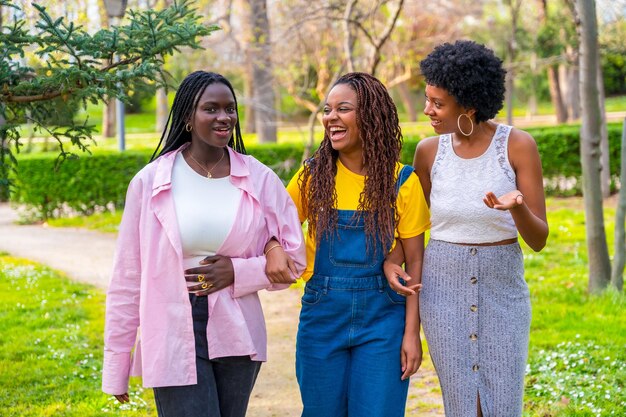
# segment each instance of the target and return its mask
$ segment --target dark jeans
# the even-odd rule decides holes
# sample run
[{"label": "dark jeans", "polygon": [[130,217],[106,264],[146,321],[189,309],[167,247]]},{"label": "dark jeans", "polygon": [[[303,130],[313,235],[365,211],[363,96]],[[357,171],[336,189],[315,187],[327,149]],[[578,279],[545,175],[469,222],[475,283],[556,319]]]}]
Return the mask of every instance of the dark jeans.
[{"label": "dark jeans", "polygon": [[159,417],[244,417],[247,409],[249,398],[261,366],[261,362],[251,360],[249,356],[226,357],[209,360],[206,339],[206,325],[208,318],[207,297],[198,297],[190,295],[196,340],[196,364],[198,383],[195,385],[154,388],[155,400]]}]

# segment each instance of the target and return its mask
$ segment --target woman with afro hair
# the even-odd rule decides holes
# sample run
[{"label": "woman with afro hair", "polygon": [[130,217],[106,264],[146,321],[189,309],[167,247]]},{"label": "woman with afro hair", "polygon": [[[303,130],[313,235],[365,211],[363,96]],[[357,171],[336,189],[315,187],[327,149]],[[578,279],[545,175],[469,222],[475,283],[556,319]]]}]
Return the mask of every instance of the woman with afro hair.
[{"label": "woman with afro hair", "polygon": [[[518,233],[535,252],[545,247],[548,234],[541,164],[535,140],[527,133],[491,120],[503,106],[505,78],[502,62],[490,49],[469,40],[439,45],[420,64],[426,83],[426,101],[424,110],[438,136],[421,140],[415,152],[414,165],[430,207],[432,225],[429,242],[425,251],[420,298],[420,315],[429,350],[441,384],[446,417],[486,416],[491,417],[513,417],[522,416],[524,376],[527,357],[531,312],[528,287],[524,279],[523,255],[518,242]],[[386,275],[395,291],[405,291],[398,277],[404,274],[398,265],[402,262],[400,251],[394,251],[385,265]]]},{"label": "woman with afro hair", "polygon": [[429,226],[429,214],[420,183],[412,168],[399,162],[402,139],[396,107],[383,84],[371,75],[360,73],[348,73],[335,83],[326,99],[323,112],[324,138],[318,149],[294,177],[287,188],[297,206],[301,222],[308,220],[307,265],[303,277],[306,281],[297,337],[296,356],[296,372],[304,407],[302,415],[306,417],[404,417],[409,377],[418,370],[422,358],[417,294],[406,298],[390,289],[383,272],[383,260],[397,238],[405,248],[407,272],[413,277],[412,284],[418,284],[421,272],[424,235]]}]

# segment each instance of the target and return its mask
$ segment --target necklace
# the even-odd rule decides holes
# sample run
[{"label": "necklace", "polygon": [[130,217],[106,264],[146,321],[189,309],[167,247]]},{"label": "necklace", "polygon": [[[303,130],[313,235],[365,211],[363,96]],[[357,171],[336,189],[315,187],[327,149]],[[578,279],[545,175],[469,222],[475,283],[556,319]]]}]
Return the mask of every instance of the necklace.
[{"label": "necklace", "polygon": [[190,150],[188,154],[193,161],[202,169],[207,171],[206,176],[208,178],[212,178],[212,172],[220,163],[224,157],[225,153],[222,150],[222,154],[218,161],[217,161],[210,170],[206,168],[194,158]]}]

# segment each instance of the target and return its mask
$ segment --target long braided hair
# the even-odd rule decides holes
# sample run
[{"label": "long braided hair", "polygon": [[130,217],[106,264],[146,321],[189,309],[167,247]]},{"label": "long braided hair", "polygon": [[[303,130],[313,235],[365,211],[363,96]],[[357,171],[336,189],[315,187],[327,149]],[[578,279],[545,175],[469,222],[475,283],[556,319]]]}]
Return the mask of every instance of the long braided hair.
[{"label": "long braided hair", "polygon": [[[399,160],[403,140],[396,107],[384,85],[370,74],[355,72],[343,75],[333,86],[346,83],[355,91],[357,96],[356,117],[363,149],[363,162],[367,167],[364,188],[360,196],[357,211],[358,215],[364,215],[365,230],[368,254],[373,246],[377,250],[376,240],[380,240],[385,248],[390,248],[393,241],[397,220],[395,206],[396,199],[395,180],[396,164]],[[324,234],[329,234],[336,229],[337,221],[337,195],[335,187],[336,165],[339,153],[332,148],[328,131],[325,131],[323,140],[311,159],[306,162],[298,181],[303,207],[307,217],[309,237],[315,233],[318,243]]]},{"label": "long braided hair", "polygon": [[[228,143],[229,147],[242,154],[246,153],[241,133],[236,95],[231,84],[226,78],[219,74],[211,72],[201,71],[195,71],[187,76],[182,82],[177,90],[167,122],[158,145],[153,154],[150,161],[166,153],[179,148],[184,144],[191,141],[191,132],[186,131],[185,126],[191,119],[201,96],[208,85],[215,83],[221,83],[228,87],[233,95],[235,102],[235,109],[237,113],[237,121],[235,127],[235,131]],[[165,138],[165,142],[163,147],[159,153],[159,149]]]}]

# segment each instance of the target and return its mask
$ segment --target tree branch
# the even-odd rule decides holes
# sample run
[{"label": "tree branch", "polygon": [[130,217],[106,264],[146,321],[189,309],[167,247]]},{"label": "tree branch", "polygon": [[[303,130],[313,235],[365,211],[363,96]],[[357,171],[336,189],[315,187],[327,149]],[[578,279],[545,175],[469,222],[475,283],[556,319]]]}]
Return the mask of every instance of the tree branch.
[{"label": "tree branch", "polygon": [[381,36],[375,46],[375,50],[372,59],[370,67],[370,73],[375,74],[381,58],[381,50],[383,46],[389,38],[395,27],[398,19],[403,7],[404,0],[399,0],[397,8],[395,14],[388,21],[388,23],[383,32]]}]

